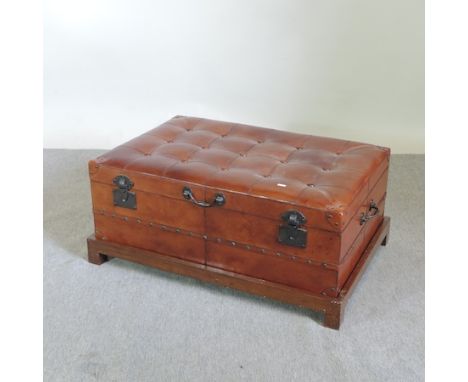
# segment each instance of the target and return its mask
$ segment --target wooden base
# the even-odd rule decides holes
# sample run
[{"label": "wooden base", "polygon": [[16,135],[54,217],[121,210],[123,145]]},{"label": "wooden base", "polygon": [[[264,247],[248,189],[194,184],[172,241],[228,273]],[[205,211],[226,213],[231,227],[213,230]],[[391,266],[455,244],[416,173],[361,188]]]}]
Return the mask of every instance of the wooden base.
[{"label": "wooden base", "polygon": [[112,257],[116,257],[157,268],[166,271],[195,278],[204,281],[239,290],[252,294],[273,299],[290,304],[321,312],[324,314],[323,326],[335,329],[339,329],[343,316],[345,305],[349,297],[379,245],[386,245],[389,233],[390,218],[385,217],[342,289],[338,297],[329,297],[313,294],[306,291],[267,281],[242,275],[203,265],[163,255],[153,252],[97,239],[92,234],[88,239],[88,259],[91,263],[100,265]]}]

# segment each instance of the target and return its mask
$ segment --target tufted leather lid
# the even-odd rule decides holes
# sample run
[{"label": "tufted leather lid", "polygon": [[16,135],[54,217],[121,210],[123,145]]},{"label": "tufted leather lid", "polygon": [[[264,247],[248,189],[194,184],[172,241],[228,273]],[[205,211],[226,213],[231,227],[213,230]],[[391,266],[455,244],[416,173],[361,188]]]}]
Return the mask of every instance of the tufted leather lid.
[{"label": "tufted leather lid", "polygon": [[94,163],[98,166],[112,167],[127,171],[142,173],[154,176],[175,179],[210,188],[280,201],[316,210],[333,211],[343,216],[347,214],[357,196],[362,194],[363,189],[368,189],[388,167],[389,149],[372,145],[336,139],[294,133],[238,124],[191,117],[177,116],[142,135],[100,156]]}]

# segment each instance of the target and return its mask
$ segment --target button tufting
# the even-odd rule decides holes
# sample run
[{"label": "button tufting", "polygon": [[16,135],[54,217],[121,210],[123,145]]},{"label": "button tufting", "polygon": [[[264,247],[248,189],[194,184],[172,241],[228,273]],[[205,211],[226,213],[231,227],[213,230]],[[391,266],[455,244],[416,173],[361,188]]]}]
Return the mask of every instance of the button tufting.
[{"label": "button tufting", "polygon": [[[187,117],[183,117],[134,139],[128,147],[119,147],[107,153],[98,160],[99,166],[109,166],[159,176],[163,174],[176,177],[180,180],[209,185],[209,187],[241,190],[256,196],[269,195],[273,199],[296,202],[308,207],[322,209],[333,201],[344,202],[343,210],[348,207],[348,200],[352,200],[356,191],[372,174],[378,164],[382,163],[378,168],[383,169],[388,159],[388,152],[374,146],[332,139],[272,131],[252,126],[243,126]],[[307,187],[325,188],[320,193]],[[314,179],[318,184],[310,183]],[[179,163],[179,168],[172,166]],[[184,134],[191,131],[195,134]]]}]

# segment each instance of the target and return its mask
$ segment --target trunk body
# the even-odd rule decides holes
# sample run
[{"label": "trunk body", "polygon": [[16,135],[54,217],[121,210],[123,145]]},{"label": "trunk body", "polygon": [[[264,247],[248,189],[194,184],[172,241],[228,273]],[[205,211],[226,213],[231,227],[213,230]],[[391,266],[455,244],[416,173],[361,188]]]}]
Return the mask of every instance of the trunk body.
[{"label": "trunk body", "polygon": [[[389,149],[339,140],[308,136],[228,123],[191,118],[177,117],[163,125],[89,162],[96,238],[151,251],[329,296],[337,296],[383,218],[388,177]],[[306,218],[298,224],[294,219],[285,220],[284,215],[292,211]],[[124,177],[131,181],[131,187],[124,192],[116,180]],[[133,194],[135,205],[116,202],[116,196],[128,201],[128,193]],[[197,205],[185,192],[189,188],[191,197],[203,205]],[[214,202],[220,194],[223,200],[218,205]]]}]

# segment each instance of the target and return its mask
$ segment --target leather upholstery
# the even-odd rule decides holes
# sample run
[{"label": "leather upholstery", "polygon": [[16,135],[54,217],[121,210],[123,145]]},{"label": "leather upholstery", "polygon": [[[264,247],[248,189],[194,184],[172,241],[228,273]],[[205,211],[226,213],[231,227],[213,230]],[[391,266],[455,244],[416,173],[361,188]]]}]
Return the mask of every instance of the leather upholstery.
[{"label": "leather upholstery", "polygon": [[381,163],[389,158],[389,149],[372,145],[336,139],[294,133],[198,118],[177,116],[158,127],[110,151],[96,159],[96,164],[176,179],[219,189],[289,202],[306,207],[324,210],[345,210],[379,167],[386,168],[388,164]]},{"label": "leather upholstery", "polygon": [[[284,284],[328,296],[337,296],[378,226],[382,222],[387,188],[389,149],[366,144],[197,118],[179,116],[89,162],[96,238],[172,256],[250,276]],[[299,210],[308,220],[300,229],[307,229],[307,243],[305,247],[290,246],[278,241],[279,226],[285,223],[281,218],[287,210]],[[134,185],[131,191],[136,194],[137,208],[124,208],[114,203],[115,177],[121,175],[129,177]],[[188,186],[199,201],[212,201],[220,191],[225,198],[225,203],[214,208],[201,208],[184,197],[182,190]],[[378,204],[378,216],[363,225],[359,219],[368,212],[371,201]]]}]

